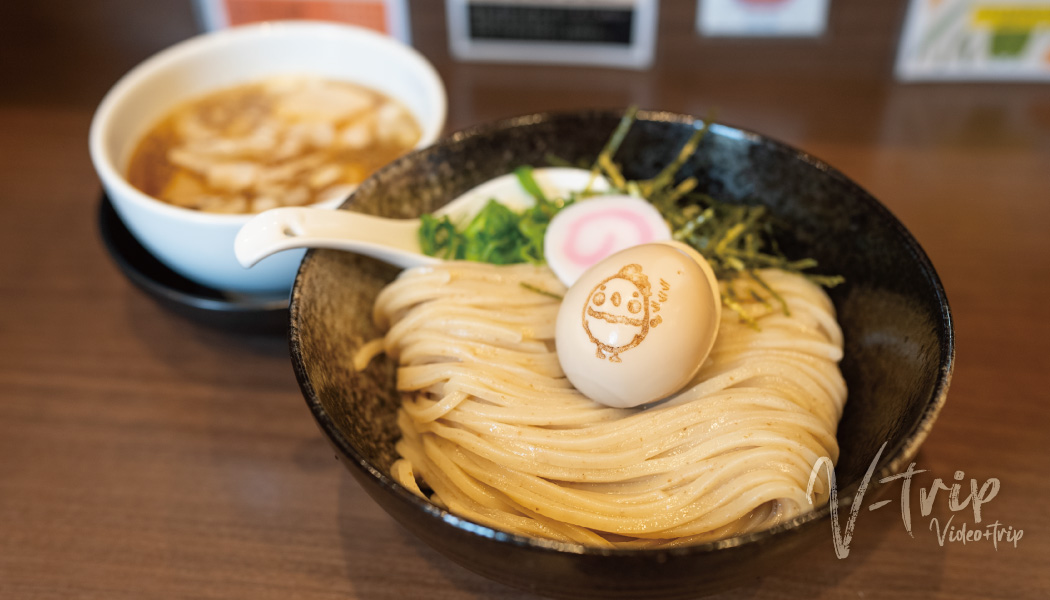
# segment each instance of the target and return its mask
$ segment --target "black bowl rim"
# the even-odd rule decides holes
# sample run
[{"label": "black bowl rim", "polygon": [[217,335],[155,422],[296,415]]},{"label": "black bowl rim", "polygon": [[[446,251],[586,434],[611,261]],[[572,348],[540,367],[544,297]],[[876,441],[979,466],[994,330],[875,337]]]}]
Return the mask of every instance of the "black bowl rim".
[{"label": "black bowl rim", "polygon": [[[832,510],[831,503],[765,530],[704,543],[657,549],[625,549],[596,547],[511,534],[459,517],[424,500],[397,483],[362,456],[339,430],[331,416],[325,411],[306,373],[299,336],[300,328],[299,297],[300,279],[317,252],[310,249],[302,261],[293,286],[290,308],[290,352],[296,377],[307,404],[320,428],[339,451],[367,476],[375,479],[398,499],[461,531],[478,537],[544,552],[625,558],[663,559],[703,554],[734,547],[762,544],[780,533],[799,529],[807,524],[830,517]],[[917,454],[945,403],[954,367],[955,345],[952,315],[942,284],[927,254],[895,215],[864,188],[821,159],[778,140],[741,127],[712,122],[709,130],[714,134],[742,138],[786,152],[837,180],[855,187],[862,192],[860,198],[870,209],[886,218],[919,266],[934,291],[941,310],[939,374],[922,415],[901,442],[883,452],[868,483],[868,491],[878,487],[882,478],[895,474]],[[479,124],[451,134],[426,147],[403,156],[377,171],[373,179],[390,169],[400,168],[404,163],[418,160],[442,148],[457,146],[471,138],[547,121],[573,118],[622,117],[625,110],[590,110],[540,112]],[[698,129],[705,121],[690,115],[665,111],[639,110],[636,116],[637,120],[685,124]],[[849,509],[861,481],[839,491],[837,509]],[[344,210],[353,205],[354,194],[339,209]]]}]

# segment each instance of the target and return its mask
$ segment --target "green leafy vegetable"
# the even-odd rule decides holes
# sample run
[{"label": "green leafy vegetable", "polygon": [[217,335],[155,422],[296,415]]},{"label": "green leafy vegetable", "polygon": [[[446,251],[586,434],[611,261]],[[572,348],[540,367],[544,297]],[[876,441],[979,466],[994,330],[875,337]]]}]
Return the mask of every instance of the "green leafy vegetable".
[{"label": "green leafy vegetable", "polygon": [[548,199],[533,177],[532,167],[524,166],[516,169],[515,173],[523,188],[535,198],[535,205],[518,213],[491,198],[484,207],[460,232],[447,215],[440,218],[424,214],[418,236],[424,254],[446,259],[466,260],[504,265],[526,262],[536,264],[544,264],[543,246],[545,233],[550,221],[557,212],[572,203],[573,199]]},{"label": "green leafy vegetable", "polygon": [[[812,258],[790,260],[779,250],[774,233],[774,219],[765,207],[725,203],[697,191],[698,181],[694,176],[675,182],[679,172],[700,145],[712,122],[710,118],[698,126],[671,162],[652,178],[638,181],[628,180],[614,158],[636,118],[637,107],[630,107],[591,166],[592,177],[586,188],[566,199],[548,199],[535,181],[531,166],[520,167],[514,171],[522,186],[536,201],[534,207],[516,213],[493,198],[461,231],[446,217],[438,218],[424,214],[419,232],[420,247],[426,254],[443,258],[479,261],[497,264],[544,263],[543,242],[548,225],[556,213],[573,202],[597,194],[590,189],[600,174],[607,178],[614,192],[645,198],[659,210],[670,226],[674,239],[690,244],[706,258],[721,281],[732,282],[743,277],[744,286],[726,285],[722,303],[754,327],[758,326],[740,305],[739,288],[749,297],[765,304],[776,302],[787,315],[788,307],[782,297],[763,280],[757,271],[764,268],[776,268],[802,274],[820,285],[831,287],[843,282],[843,277],[808,274],[804,272],[818,265]],[[568,162],[550,155],[547,161],[560,166],[573,166]]]},{"label": "green leafy vegetable", "polygon": [[421,225],[418,236],[423,253],[430,256],[435,256],[446,259],[454,259],[462,257],[461,246],[464,240],[462,234],[458,233],[448,217],[437,218],[430,214],[424,214],[421,218]]},{"label": "green leafy vegetable", "polygon": [[549,204],[548,200],[532,175],[532,168],[527,166],[523,166],[516,169],[514,173],[522,187],[528,193],[534,197],[538,205]]}]

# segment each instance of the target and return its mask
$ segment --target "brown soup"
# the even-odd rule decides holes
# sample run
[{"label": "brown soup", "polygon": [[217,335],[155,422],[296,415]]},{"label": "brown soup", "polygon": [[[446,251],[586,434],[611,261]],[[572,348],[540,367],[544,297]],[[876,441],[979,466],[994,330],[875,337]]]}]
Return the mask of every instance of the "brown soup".
[{"label": "brown soup", "polygon": [[350,83],[303,77],[277,77],[215,92],[180,104],[145,135],[134,151],[127,171],[130,183],[148,195],[177,206],[215,213],[253,213],[281,206],[301,206],[344,196],[375,170],[416,146],[421,136],[420,127],[408,110],[396,101],[376,91]]}]

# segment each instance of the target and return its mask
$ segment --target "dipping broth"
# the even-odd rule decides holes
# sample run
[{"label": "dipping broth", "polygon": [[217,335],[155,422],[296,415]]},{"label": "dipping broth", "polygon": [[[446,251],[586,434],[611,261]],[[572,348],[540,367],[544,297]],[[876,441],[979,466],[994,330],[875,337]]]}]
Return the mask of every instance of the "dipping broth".
[{"label": "dipping broth", "polygon": [[142,192],[176,206],[214,213],[255,213],[282,206],[303,206],[344,196],[377,169],[413,148],[421,137],[421,128],[409,111],[397,101],[379,92],[351,83],[287,75],[218,91],[180,104],[153,127],[139,143],[129,162],[128,181]]}]

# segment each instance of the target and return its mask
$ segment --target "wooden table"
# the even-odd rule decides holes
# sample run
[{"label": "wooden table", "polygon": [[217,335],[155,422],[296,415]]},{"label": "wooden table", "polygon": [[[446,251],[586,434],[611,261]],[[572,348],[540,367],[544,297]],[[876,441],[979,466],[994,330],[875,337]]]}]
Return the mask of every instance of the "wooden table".
[{"label": "wooden table", "polygon": [[[165,310],[132,286],[106,256],[95,224],[100,188],[87,156],[87,128],[99,98],[123,71],[155,50],[195,33],[188,2],[137,3],[126,0],[90,3],[6,3],[0,11],[0,397],[0,598],[524,598],[528,596],[466,572],[411,537],[373,503],[334,459],[302,402],[281,336],[234,335],[194,324]],[[541,110],[630,104],[700,114],[717,107],[720,119],[767,133],[821,157],[859,182],[887,205],[922,243],[942,277],[955,317],[959,353],[948,403],[918,458],[916,487],[964,470],[966,479],[1001,481],[999,496],[984,506],[984,520],[1025,531],[1018,545],[938,542],[927,517],[916,516],[911,538],[895,508],[860,514],[849,558],[837,560],[829,538],[782,572],[761,573],[727,598],[1050,598],[1050,453],[1047,448],[1050,318],[1050,88],[1038,85],[901,85],[889,75],[903,2],[834,1],[830,33],[820,41],[704,41],[691,33],[692,2],[664,2],[657,66],[648,71],[492,66],[456,63],[447,54],[442,11],[435,1],[413,3],[416,45],[434,62],[450,89],[450,131],[490,119]],[[930,517],[951,517],[943,497]],[[973,516],[961,510],[955,524]]]}]

